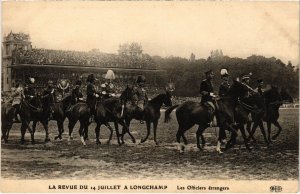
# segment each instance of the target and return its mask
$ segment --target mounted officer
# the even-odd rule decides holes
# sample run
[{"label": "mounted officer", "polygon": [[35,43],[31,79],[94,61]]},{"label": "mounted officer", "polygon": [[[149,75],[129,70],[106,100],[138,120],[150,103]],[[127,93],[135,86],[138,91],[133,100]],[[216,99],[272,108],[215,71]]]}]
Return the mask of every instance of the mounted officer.
[{"label": "mounted officer", "polygon": [[91,121],[93,120],[93,116],[95,113],[95,109],[96,101],[99,96],[97,93],[95,85],[94,86],[96,80],[99,80],[93,75],[95,74],[90,74],[87,78],[87,95],[86,102],[89,107],[90,107],[91,111]]},{"label": "mounted officer", "polygon": [[27,83],[25,83],[24,92],[23,91],[25,100],[29,100],[34,97],[36,93],[35,86],[35,78],[31,77],[29,77]]},{"label": "mounted officer", "polygon": [[227,93],[230,87],[229,81],[229,77],[228,70],[226,69],[221,69],[221,74],[222,82],[219,88],[219,95],[220,97],[224,97]]},{"label": "mounted officer", "polygon": [[15,88],[12,88],[12,90],[11,97],[13,98],[12,101],[12,106],[16,109],[15,116],[15,122],[20,122],[20,121],[17,116],[17,114],[19,114],[20,107],[21,101],[24,96],[24,90],[21,84],[19,83],[17,83]]},{"label": "mounted officer", "polygon": [[[144,107],[148,102],[148,97],[146,92],[145,85],[146,80],[145,76],[141,75],[139,75],[136,80],[135,85],[133,88],[134,95],[133,96],[133,104],[137,105],[140,110],[140,111],[144,111]],[[140,123],[143,124],[143,120],[140,120]]]},{"label": "mounted officer", "polygon": [[112,83],[115,79],[115,75],[113,71],[112,70],[108,70],[105,76],[106,81],[105,83],[101,85],[102,92],[101,93],[104,97],[105,98],[114,97],[116,95],[115,92],[115,87],[113,83]]},{"label": "mounted officer", "polygon": [[83,95],[81,89],[82,82],[81,80],[77,80],[72,90],[70,96],[71,94],[71,103],[70,105],[66,110],[67,113],[71,110],[74,105],[79,102],[83,102]]},{"label": "mounted officer", "polygon": [[257,89],[256,87],[255,92],[258,92],[262,97],[263,95],[264,89],[263,88],[264,84],[263,79],[258,79],[257,82]]},{"label": "mounted officer", "polygon": [[[206,79],[202,80],[200,86],[201,104],[205,107],[207,107],[211,115],[211,122],[208,124],[211,126],[213,125],[213,121],[215,117],[216,110],[217,108],[213,98],[216,97],[213,92],[214,92],[212,81],[214,75],[211,69],[210,71],[205,72]],[[216,125],[216,122],[215,123],[214,121],[214,125]]]},{"label": "mounted officer", "polygon": [[54,104],[56,101],[56,92],[54,87],[53,82],[52,80],[49,80],[47,84],[47,86],[43,92],[43,98],[46,98],[44,110],[46,112],[48,112],[49,116],[49,120],[52,120],[53,118],[54,108]]}]

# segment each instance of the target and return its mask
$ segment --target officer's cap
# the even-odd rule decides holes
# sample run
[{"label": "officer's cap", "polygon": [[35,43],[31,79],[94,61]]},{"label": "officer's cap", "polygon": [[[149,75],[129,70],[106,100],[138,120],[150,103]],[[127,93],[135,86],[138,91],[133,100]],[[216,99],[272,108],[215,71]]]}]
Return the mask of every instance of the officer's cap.
[{"label": "officer's cap", "polygon": [[209,70],[205,72],[205,75],[208,75],[212,73],[212,70]]}]

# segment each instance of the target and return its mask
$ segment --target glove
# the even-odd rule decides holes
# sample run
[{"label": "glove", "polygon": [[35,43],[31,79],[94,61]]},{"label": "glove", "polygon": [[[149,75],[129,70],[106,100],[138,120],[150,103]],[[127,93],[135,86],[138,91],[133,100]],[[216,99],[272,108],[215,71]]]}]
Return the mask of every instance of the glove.
[{"label": "glove", "polygon": [[99,95],[98,94],[95,95],[98,99]]}]

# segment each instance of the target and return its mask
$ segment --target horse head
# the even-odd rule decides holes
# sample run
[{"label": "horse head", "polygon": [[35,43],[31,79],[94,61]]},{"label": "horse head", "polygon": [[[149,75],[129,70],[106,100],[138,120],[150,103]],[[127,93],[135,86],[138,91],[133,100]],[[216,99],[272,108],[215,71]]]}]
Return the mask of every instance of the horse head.
[{"label": "horse head", "polygon": [[282,88],[280,92],[281,97],[283,101],[286,101],[290,103],[293,103],[293,99],[289,93],[286,88]]},{"label": "horse head", "polygon": [[244,84],[238,81],[234,80],[233,83],[229,89],[228,93],[227,94],[228,97],[231,97],[235,99],[239,98],[243,98],[248,95],[249,88]]},{"label": "horse head", "polygon": [[127,85],[125,90],[121,93],[120,98],[123,102],[132,101],[133,99],[134,94],[134,90],[132,86]]},{"label": "horse head", "polygon": [[165,97],[163,103],[167,106],[169,107],[172,106],[172,93],[167,91],[165,95]]}]

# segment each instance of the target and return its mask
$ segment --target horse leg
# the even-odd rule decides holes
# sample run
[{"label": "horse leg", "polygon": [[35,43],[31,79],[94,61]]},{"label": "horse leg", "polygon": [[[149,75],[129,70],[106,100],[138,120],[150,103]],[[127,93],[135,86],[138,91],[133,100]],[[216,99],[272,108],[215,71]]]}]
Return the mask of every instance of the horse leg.
[{"label": "horse leg", "polygon": [[73,134],[73,129],[76,123],[77,122],[73,120],[69,120],[68,129],[69,127],[69,136],[68,141],[74,140],[73,139],[73,135],[72,132]]},{"label": "horse leg", "polygon": [[[120,146],[120,144],[121,146],[124,141],[123,138],[124,134],[122,131],[122,135],[119,134],[118,123],[119,122],[114,122],[114,127],[115,125],[116,134],[119,147]],[[120,141],[120,135],[122,139],[122,144]],[[123,127],[125,127],[124,125]]]},{"label": "horse leg", "polygon": [[[128,127],[128,133],[131,138],[133,143],[136,143],[136,141],[134,137],[130,132],[129,128],[130,124],[131,121],[128,119],[124,122],[126,122],[126,126]],[[124,130],[124,127],[123,128]]]},{"label": "horse leg", "polygon": [[245,145],[249,152],[250,150],[251,152],[251,149],[248,144],[248,140],[246,135],[244,126],[242,123],[240,126],[240,130],[243,138],[244,140]]},{"label": "horse leg", "polygon": [[266,133],[263,125],[263,121],[261,119],[259,122],[259,126],[263,135],[265,141],[267,145],[268,147],[269,145],[269,141],[268,141]]},{"label": "horse leg", "polygon": [[[154,141],[156,144],[157,146],[158,144],[158,143],[156,139],[156,133],[158,122],[158,120],[157,120],[153,122],[154,136]],[[187,140],[184,138],[182,138],[186,140],[183,141],[185,141]]]},{"label": "horse leg", "polygon": [[100,146],[101,143],[99,139],[100,134],[100,130],[101,124],[97,122],[97,124],[95,128],[96,140],[96,144],[99,144]]},{"label": "horse leg", "polygon": [[204,138],[202,139],[202,135],[204,128],[203,130],[204,127],[200,125],[199,125],[198,129],[196,133],[197,147],[199,150],[202,150],[200,143],[200,135],[202,140],[204,140]]},{"label": "horse leg", "polygon": [[271,134],[271,121],[267,121],[267,125],[268,135],[268,139],[269,143],[272,143]]},{"label": "horse leg", "polygon": [[225,128],[222,126],[220,126],[219,129],[218,141],[217,142],[216,151],[219,153],[223,153],[221,150],[221,141],[222,143],[225,138],[226,140],[226,135]]},{"label": "horse leg", "polygon": [[[34,132],[33,131],[29,125],[29,122],[25,121],[25,123],[24,123],[26,127],[25,127],[24,134],[25,136],[26,128],[29,130],[29,131],[31,135],[31,140],[32,144],[35,144],[34,136]],[[24,140],[24,135],[23,138]]]},{"label": "horse leg", "polygon": [[49,142],[50,141],[48,129],[48,122],[46,121],[42,121],[44,122],[41,122],[44,128],[46,133],[45,142]]},{"label": "horse leg", "polygon": [[151,122],[149,121],[146,122],[147,128],[147,134],[145,138],[141,140],[141,143],[144,143],[148,138],[150,134]]},{"label": "horse leg", "polygon": [[88,120],[84,122],[84,137],[85,141],[88,141],[89,140],[88,135],[88,129],[90,122],[89,124],[89,120]]},{"label": "horse leg", "polygon": [[[109,139],[108,138],[107,144],[111,144],[110,143],[112,139],[113,134],[113,130],[109,123],[104,124],[106,125],[106,127],[110,130],[110,134]],[[118,125],[117,122],[116,125]]]},{"label": "horse leg", "polygon": [[[250,131],[251,127],[251,123],[253,122],[249,121],[248,120],[246,127],[246,129],[249,135],[251,134],[251,129]],[[254,136],[253,136],[250,138],[254,141],[252,142],[256,142],[256,138],[255,140]],[[249,139],[248,138],[248,140],[249,140]]]},{"label": "horse leg", "polygon": [[227,143],[225,147],[225,150],[227,150],[231,148],[236,144],[236,140],[237,134],[235,133],[231,133],[231,135],[230,139]]},{"label": "horse leg", "polygon": [[63,132],[64,131],[63,126],[63,121],[59,119],[60,120],[57,120],[58,131],[58,135],[56,137],[55,135],[55,140],[60,139],[61,141]]},{"label": "horse leg", "polygon": [[180,139],[183,135],[184,134],[183,130],[179,127],[176,135],[176,139],[178,144],[178,148],[181,154],[184,150],[185,146],[183,145],[181,145],[180,140]]},{"label": "horse leg", "polygon": [[276,140],[276,139],[279,135],[282,130],[282,128],[278,122],[279,121],[273,121],[273,124],[278,128],[278,132],[273,136],[272,135],[272,140]]},{"label": "horse leg", "polygon": [[86,145],[84,137],[84,131],[85,127],[83,122],[80,122],[80,126],[79,130],[80,138],[81,141],[84,146]]},{"label": "horse leg", "polygon": [[8,134],[9,132],[8,127],[9,129],[9,125],[6,121],[5,123],[2,123],[2,132],[1,141],[3,139],[5,144],[6,143],[8,142]]},{"label": "horse leg", "polygon": [[27,128],[25,123],[22,122],[21,129],[21,144],[24,144],[25,142],[25,138],[24,138],[26,130],[26,128]]}]

